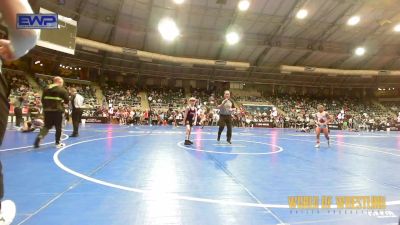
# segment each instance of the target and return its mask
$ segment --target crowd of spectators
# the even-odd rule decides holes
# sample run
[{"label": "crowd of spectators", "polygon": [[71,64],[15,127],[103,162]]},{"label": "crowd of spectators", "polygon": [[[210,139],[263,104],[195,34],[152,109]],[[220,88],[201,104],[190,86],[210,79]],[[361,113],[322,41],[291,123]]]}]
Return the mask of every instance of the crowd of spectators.
[{"label": "crowd of spectators", "polygon": [[97,91],[89,85],[85,84],[70,83],[66,83],[64,87],[68,90],[72,88],[74,88],[76,89],[78,93],[84,97],[84,105],[89,108],[92,108],[100,104],[97,100],[95,93]]},{"label": "crowd of spectators", "polygon": [[240,96],[236,97],[236,100],[240,102],[264,102],[268,101],[263,97],[251,96]]},{"label": "crowd of spectators", "polygon": [[35,109],[40,110],[41,104],[41,97],[37,90],[34,90],[27,79],[25,74],[21,71],[7,70],[3,70],[3,73],[7,80],[10,90],[9,102],[10,106],[11,113],[14,117],[12,119],[16,127],[20,127],[24,124],[24,120],[23,115],[26,119],[31,117],[31,112]]},{"label": "crowd of spectators", "polygon": [[191,97],[193,97],[197,99],[199,104],[208,105],[215,105],[216,101],[220,98],[216,98],[216,95],[214,91],[210,90],[203,89],[197,88],[191,88]]},{"label": "crowd of spectators", "polygon": [[[235,103],[244,102],[260,102],[263,107],[256,105],[252,107],[245,105],[238,105],[232,116],[234,126],[245,127],[255,126],[259,123],[268,123],[270,127],[282,127],[297,128],[301,130],[311,129],[316,125],[314,120],[318,104],[322,104],[331,116],[331,123],[336,124],[342,129],[347,129],[356,131],[363,130],[382,130],[396,122],[399,108],[395,103],[385,103],[383,108],[371,102],[349,97],[331,98],[297,95],[281,95],[264,97],[246,96],[234,96]],[[184,115],[185,107],[187,103],[183,88],[157,88],[153,87],[144,89],[148,95],[150,110],[141,109],[141,101],[138,88],[133,86],[114,82],[109,82],[102,87],[107,103],[99,104],[95,96],[95,91],[90,85],[66,82],[66,88],[76,88],[80,94],[85,97],[85,104],[90,106],[83,116],[94,117],[106,117],[110,122],[122,124],[135,124],[164,125],[169,124],[177,126],[181,125]],[[221,99],[221,96],[212,91],[202,89],[190,88],[191,95],[197,99],[198,115],[198,125],[217,125],[219,118],[216,106]],[[33,91],[23,74],[6,70],[5,74],[10,84],[12,97],[18,97],[24,93],[28,96],[27,104],[34,101],[40,102],[40,95]],[[38,82],[43,88],[51,83],[51,79],[38,78]]]},{"label": "crowd of spectators", "polygon": [[41,88],[44,88],[52,83],[51,79],[46,79],[37,77],[36,80],[38,84],[39,84]]},{"label": "crowd of spectators", "polygon": [[[84,104],[86,108],[93,108],[100,104],[97,100],[95,93],[97,91],[90,85],[81,83],[64,81],[64,87],[68,90],[72,89],[70,88],[75,88],[79,94],[83,96],[84,98]],[[44,88],[51,84],[52,84],[52,77],[49,76],[48,78],[37,77],[37,79],[36,80],[41,87]]]},{"label": "crowd of spectators", "polygon": [[147,89],[148,97],[149,104],[151,108],[181,108],[185,105],[186,101],[184,93],[184,90],[181,88],[156,88],[152,87],[154,88],[149,88]]},{"label": "crowd of spectators", "polygon": [[127,125],[165,125],[170,124],[178,125],[183,118],[183,113],[178,110],[154,110],[143,110],[139,108],[134,107],[122,106],[116,106],[114,107],[98,107],[94,110],[86,110],[83,116],[92,117],[106,117],[109,122],[114,124]]},{"label": "crowd of spectators", "polygon": [[24,74],[19,71],[5,70],[4,71],[4,75],[6,76],[10,89],[10,98],[13,98],[17,96],[21,96],[23,92],[24,93],[34,93],[33,89],[30,85]]},{"label": "crowd of spectators", "polygon": [[354,98],[337,98],[333,99],[325,98],[319,98],[307,96],[288,96],[283,95],[279,96],[271,96],[267,98],[268,101],[283,111],[286,115],[278,114],[279,121],[283,121],[285,127],[312,127],[315,123],[314,118],[317,111],[317,105],[321,104],[331,116],[331,123],[338,124],[341,129],[360,130],[378,130],[383,129],[390,124],[395,123],[395,118],[389,111],[374,104],[374,103]]},{"label": "crowd of spectators", "polygon": [[400,112],[400,102],[383,102],[382,105],[383,105],[389,110],[392,112],[398,114],[396,113]]},{"label": "crowd of spectators", "polygon": [[121,83],[113,82],[109,81],[111,82],[109,82],[102,86],[103,94],[105,97],[108,104],[113,107],[116,106],[123,108],[121,107],[140,107],[141,105],[141,98],[139,95],[139,89],[134,86]]},{"label": "crowd of spectators", "polygon": [[5,70],[4,69],[3,74],[4,74],[8,82],[10,89],[10,95],[9,100],[12,107],[15,105],[16,100],[17,100],[22,96],[24,96],[24,101],[23,106],[27,109],[29,109],[29,106],[35,104],[40,104],[40,100],[41,96],[40,95],[37,91],[32,88],[25,76],[21,71]]}]

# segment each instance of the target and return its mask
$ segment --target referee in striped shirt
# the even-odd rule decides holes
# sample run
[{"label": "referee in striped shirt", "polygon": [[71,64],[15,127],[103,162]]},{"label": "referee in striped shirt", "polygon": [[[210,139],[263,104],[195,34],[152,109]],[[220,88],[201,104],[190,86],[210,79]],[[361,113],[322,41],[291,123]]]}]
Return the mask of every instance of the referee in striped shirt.
[{"label": "referee in striped shirt", "polygon": [[35,141],[34,146],[35,148],[39,148],[41,140],[47,135],[50,129],[54,126],[56,130],[55,137],[55,143],[57,148],[65,147],[65,144],[61,142],[62,127],[63,115],[65,110],[64,105],[68,105],[69,101],[69,95],[67,90],[63,86],[64,82],[61,77],[55,77],[53,80],[53,84],[49,85],[43,92],[42,101],[44,116],[44,126],[41,130]]},{"label": "referee in striped shirt", "polygon": [[220,141],[220,138],[226,124],[227,128],[227,143],[232,144],[231,140],[232,136],[232,113],[235,109],[235,106],[233,102],[230,98],[230,92],[231,91],[227,90],[224,93],[224,99],[221,104],[216,107],[220,110],[220,118],[218,122],[219,124],[218,136],[217,141]]}]

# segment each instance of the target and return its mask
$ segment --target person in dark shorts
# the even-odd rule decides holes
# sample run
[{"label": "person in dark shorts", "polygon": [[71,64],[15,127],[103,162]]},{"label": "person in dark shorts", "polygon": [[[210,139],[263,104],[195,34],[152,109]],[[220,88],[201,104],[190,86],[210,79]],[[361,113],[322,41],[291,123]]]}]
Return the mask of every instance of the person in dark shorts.
[{"label": "person in dark shorts", "polygon": [[193,96],[189,99],[189,103],[185,111],[184,118],[184,120],[183,121],[186,127],[186,136],[184,144],[186,145],[190,145],[194,143],[190,141],[190,136],[192,128],[193,125],[196,124],[197,120],[197,110],[195,106],[196,100]]},{"label": "person in dark shorts", "polygon": [[[8,122],[9,106],[8,98],[9,96],[9,86],[4,75],[1,71],[3,61],[13,61],[23,56],[31,49],[35,46],[39,35],[39,30],[27,29],[16,29],[17,19],[16,14],[33,13],[28,1],[22,0],[0,0],[0,23],[5,25],[8,31],[8,39],[0,39],[0,146],[2,143]],[[16,209],[15,205],[11,200],[1,202],[0,207],[0,225],[9,225],[14,218]],[[4,188],[1,162],[0,165],[0,199],[2,199],[4,195]]]},{"label": "person in dark shorts", "polygon": [[34,143],[34,148],[39,148],[41,140],[47,135],[50,129],[54,126],[56,130],[55,137],[55,143],[57,148],[61,148],[65,146],[65,144],[61,143],[61,139],[63,118],[63,114],[65,110],[64,105],[69,103],[69,95],[67,90],[63,86],[64,82],[61,77],[55,77],[52,84],[45,88],[43,92],[42,101],[43,106],[44,122],[44,126],[41,130]]},{"label": "person in dark shorts", "polygon": [[26,102],[27,97],[26,93],[23,93],[22,95],[18,97],[14,103],[14,114],[16,119],[15,124],[16,127],[20,127],[23,122],[23,118],[22,111],[24,106],[25,100]]},{"label": "person in dark shorts", "polygon": [[235,108],[234,104],[232,100],[230,100],[230,91],[226,90],[224,93],[224,99],[221,104],[217,107],[220,111],[219,127],[217,141],[220,141],[220,138],[226,124],[227,130],[227,143],[232,144],[231,140],[232,136],[232,112]]}]

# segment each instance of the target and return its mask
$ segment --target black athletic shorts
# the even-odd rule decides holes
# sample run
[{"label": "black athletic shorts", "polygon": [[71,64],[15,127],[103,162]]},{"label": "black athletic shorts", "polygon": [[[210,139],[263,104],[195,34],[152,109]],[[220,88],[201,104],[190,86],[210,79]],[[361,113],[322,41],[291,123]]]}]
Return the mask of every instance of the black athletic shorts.
[{"label": "black athletic shorts", "polygon": [[191,128],[193,126],[194,120],[192,119],[186,119],[185,124],[186,125],[188,125],[189,124]]}]

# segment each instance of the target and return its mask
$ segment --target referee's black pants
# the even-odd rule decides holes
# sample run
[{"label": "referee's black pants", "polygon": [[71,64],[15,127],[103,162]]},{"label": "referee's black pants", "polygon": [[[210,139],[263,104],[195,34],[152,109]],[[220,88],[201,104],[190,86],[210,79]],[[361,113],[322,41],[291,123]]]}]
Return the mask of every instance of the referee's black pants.
[{"label": "referee's black pants", "polygon": [[15,126],[20,127],[21,123],[23,119],[22,113],[22,109],[23,108],[17,107],[15,108],[14,109],[14,114],[16,118]]},{"label": "referee's black pants", "polygon": [[[9,91],[9,87],[6,79],[4,75],[0,71],[0,146],[1,146],[7,126],[8,120],[9,111],[9,107],[8,98],[10,93]],[[3,180],[2,165],[0,161],[0,202],[4,195],[4,185]],[[1,208],[1,201],[0,203],[0,210]]]},{"label": "referee's black pants", "polygon": [[79,125],[81,121],[81,116],[82,118],[83,110],[81,109],[77,109],[77,108],[72,110],[72,119],[73,127],[73,131],[72,135],[78,135],[79,131],[78,132],[79,128]]},{"label": "referee's black pants", "polygon": [[232,116],[230,115],[220,115],[219,124],[218,136],[218,140],[220,140],[220,138],[226,124],[227,130],[227,141],[231,141],[232,133]]},{"label": "referee's black pants", "polygon": [[39,139],[43,139],[48,133],[50,129],[54,126],[56,130],[55,137],[55,144],[60,144],[60,142],[62,131],[63,112],[57,111],[44,111],[44,126],[40,131],[39,135],[38,136]]}]

